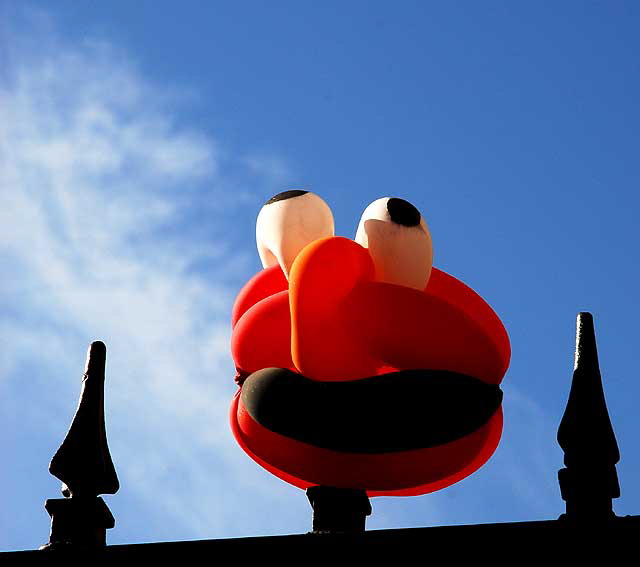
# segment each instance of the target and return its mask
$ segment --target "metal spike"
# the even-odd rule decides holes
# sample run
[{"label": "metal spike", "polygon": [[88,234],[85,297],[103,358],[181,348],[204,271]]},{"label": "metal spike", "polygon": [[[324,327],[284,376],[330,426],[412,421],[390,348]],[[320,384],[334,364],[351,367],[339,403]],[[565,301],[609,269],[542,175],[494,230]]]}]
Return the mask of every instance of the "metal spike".
[{"label": "metal spike", "polygon": [[100,494],[115,494],[119,488],[119,483],[107,444],[104,414],[104,390],[106,351],[104,343],[97,341],[91,344],[88,351],[86,366],[82,381],[82,388],[76,412],[66,437],[52,459],[49,468],[50,473],[63,481],[63,495],[68,496],[96,496]]},{"label": "metal spike", "polygon": [[115,521],[108,507],[99,494],[114,494],[119,488],[119,483],[107,444],[104,414],[104,390],[106,351],[104,343],[97,341],[89,346],[78,407],[66,437],[51,461],[49,471],[62,481],[62,492],[65,498],[46,500],[45,507],[51,518],[51,531],[49,543],[39,549],[52,550],[71,545],[75,549],[96,549],[106,545],[106,530],[115,526]]},{"label": "metal spike", "polygon": [[566,518],[580,521],[584,520],[607,519],[614,517],[611,500],[618,497],[620,493],[615,465],[620,459],[618,446],[607,409],[599,366],[593,320],[591,313],[581,312],[577,318],[576,344],[573,379],[567,405],[558,430],[558,441],[564,452],[565,468],[558,471],[562,496],[566,503]]}]

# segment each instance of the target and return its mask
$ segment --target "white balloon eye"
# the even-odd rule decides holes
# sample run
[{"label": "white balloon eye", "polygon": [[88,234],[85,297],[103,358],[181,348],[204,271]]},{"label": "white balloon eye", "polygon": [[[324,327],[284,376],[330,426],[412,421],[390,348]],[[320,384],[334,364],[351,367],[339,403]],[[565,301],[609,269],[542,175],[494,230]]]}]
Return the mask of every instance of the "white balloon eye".
[{"label": "white balloon eye", "polygon": [[418,209],[413,205],[404,199],[384,197],[373,202],[363,212],[354,240],[368,249],[376,268],[376,280],[422,290],[426,287],[431,273],[433,258],[433,250],[431,236],[427,226]]},{"label": "white balloon eye", "polygon": [[256,226],[256,237],[258,250],[263,266],[268,267],[279,264],[287,278],[292,264],[299,252],[308,244],[318,239],[334,235],[334,222],[331,210],[324,200],[313,193],[301,190],[291,190],[277,194],[265,203],[258,215]]}]

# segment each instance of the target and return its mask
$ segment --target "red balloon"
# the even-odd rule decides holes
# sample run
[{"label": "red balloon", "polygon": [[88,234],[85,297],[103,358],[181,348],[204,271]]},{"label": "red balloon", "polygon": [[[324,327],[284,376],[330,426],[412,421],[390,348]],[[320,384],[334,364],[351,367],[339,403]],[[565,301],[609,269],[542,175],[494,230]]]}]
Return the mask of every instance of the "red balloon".
[{"label": "red balloon", "polygon": [[496,315],[475,292],[454,278],[434,268],[427,288],[422,291],[392,284],[376,282],[364,282],[355,287],[341,305],[338,316],[349,334],[357,340],[359,348],[377,355],[386,365],[399,369],[425,368],[436,370],[448,370],[476,377],[489,383],[499,384],[508,366],[510,349],[506,332]]},{"label": "red balloon", "polygon": [[232,355],[238,369],[248,373],[269,367],[295,368],[291,356],[291,328],[289,310],[289,296],[286,290],[266,297],[244,312],[235,324],[232,335],[231,346]]},{"label": "red balloon", "polygon": [[247,310],[260,301],[278,292],[288,290],[288,282],[279,266],[277,265],[263,270],[257,274],[245,285],[237,296],[232,311],[232,326],[234,327],[239,319]]},{"label": "red balloon", "polygon": [[[449,371],[467,375],[491,384],[500,384],[509,364],[510,349],[508,336],[500,320],[488,304],[470,288],[450,275],[434,268],[425,291],[374,281],[373,263],[366,249],[348,238],[332,237],[311,242],[299,254],[291,267],[288,283],[278,265],[265,269],[250,280],[237,297],[233,312],[232,354],[238,368],[248,374],[269,367],[289,368],[317,381],[355,380],[390,371],[420,369]],[[471,434],[442,445],[415,450],[384,453],[353,453],[322,448],[269,430],[251,417],[240,400],[239,391],[233,401],[230,418],[235,438],[248,455],[273,474],[300,488],[319,485],[365,489],[371,496],[423,494],[449,486],[472,473],[485,463],[497,446],[502,431],[502,413],[500,408],[485,424]],[[331,409],[327,407],[327,419],[331,419]],[[385,419],[374,414],[370,419]]]},{"label": "red balloon", "polygon": [[329,381],[357,379],[374,374],[381,363],[375,353],[368,350],[339,318],[342,303],[358,283],[372,281],[374,274],[373,262],[366,249],[353,241],[342,237],[331,237],[314,241],[300,252],[291,268],[289,291],[292,326],[291,348],[293,360],[299,372],[312,379]]}]

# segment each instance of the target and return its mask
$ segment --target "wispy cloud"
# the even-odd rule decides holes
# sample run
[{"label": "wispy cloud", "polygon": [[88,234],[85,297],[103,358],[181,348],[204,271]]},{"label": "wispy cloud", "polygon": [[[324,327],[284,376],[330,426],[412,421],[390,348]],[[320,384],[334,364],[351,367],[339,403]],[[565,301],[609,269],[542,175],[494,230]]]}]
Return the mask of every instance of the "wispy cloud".
[{"label": "wispy cloud", "polygon": [[[85,346],[93,339],[103,339],[108,345],[107,408],[110,443],[123,488],[112,504],[125,510],[119,524],[135,539],[206,537],[251,533],[250,498],[275,499],[281,490],[268,482],[232,442],[227,423],[228,406],[233,392],[233,365],[228,354],[230,305],[237,285],[246,274],[245,253],[230,250],[220,236],[233,230],[234,217],[254,218],[257,197],[244,189],[249,179],[258,186],[286,177],[282,162],[274,158],[264,167],[256,157],[226,158],[214,136],[180,123],[180,91],[149,83],[124,55],[102,40],[69,46],[48,32],[45,52],[14,43],[7,79],[0,90],[0,207],[2,286],[0,336],[2,341],[1,382],[10,394],[3,397],[2,407],[21,407],[20,413],[2,412],[3,430],[16,431],[28,424],[55,447],[74,409]],[[205,210],[216,217],[216,228],[205,231],[192,226]],[[20,455],[12,455],[11,483],[19,483]],[[26,476],[46,475],[47,455],[42,455],[42,467]],[[233,177],[222,174],[230,159],[236,165]],[[42,542],[43,534],[34,534],[33,546]],[[162,534],[162,525],[172,525],[171,534]],[[228,194],[245,195],[229,204]],[[33,510],[34,516],[44,516],[43,510]],[[29,379],[29,389],[19,385]]]}]

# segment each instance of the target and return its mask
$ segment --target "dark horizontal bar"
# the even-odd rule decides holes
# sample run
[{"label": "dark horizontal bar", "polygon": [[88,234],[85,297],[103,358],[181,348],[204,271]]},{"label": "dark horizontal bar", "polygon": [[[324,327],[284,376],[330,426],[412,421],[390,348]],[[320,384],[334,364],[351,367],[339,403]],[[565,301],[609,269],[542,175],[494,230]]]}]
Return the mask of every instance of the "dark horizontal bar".
[{"label": "dark horizontal bar", "polygon": [[[314,557],[327,553],[333,556],[339,551],[357,552],[359,557],[374,557],[382,547],[390,550],[395,550],[403,556],[407,553],[418,553],[425,562],[436,559],[436,554],[448,553],[451,558],[500,558],[498,564],[509,558],[511,562],[524,554],[528,557],[573,557],[586,543],[592,551],[598,542],[584,536],[595,530],[603,537],[597,539],[611,551],[620,552],[628,550],[635,554],[640,528],[640,516],[618,517],[606,526],[585,526],[574,528],[560,520],[379,530],[372,530],[357,534],[306,534],[116,545],[110,545],[89,557],[92,564],[117,565],[120,560],[135,560],[149,562],[166,562],[190,560],[197,558],[217,559],[221,552],[238,554],[232,558],[241,564],[252,558],[262,562],[268,558],[287,558],[288,565],[298,552],[314,553]],[[70,565],[84,556],[64,551],[20,551],[0,553],[0,565]],[[515,557],[507,551],[515,542],[520,542],[528,547],[518,549]],[[299,555],[299,562],[306,561],[309,556]]]}]

